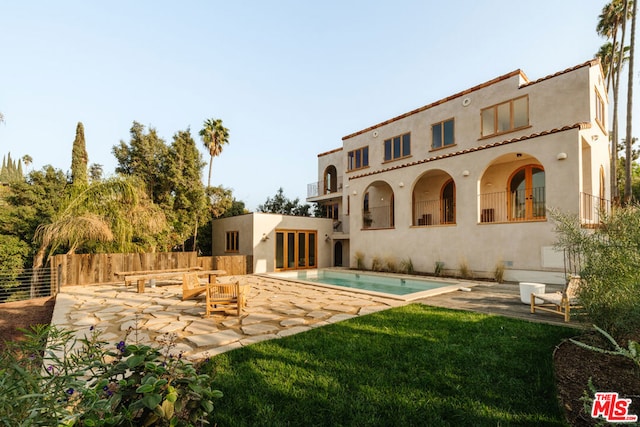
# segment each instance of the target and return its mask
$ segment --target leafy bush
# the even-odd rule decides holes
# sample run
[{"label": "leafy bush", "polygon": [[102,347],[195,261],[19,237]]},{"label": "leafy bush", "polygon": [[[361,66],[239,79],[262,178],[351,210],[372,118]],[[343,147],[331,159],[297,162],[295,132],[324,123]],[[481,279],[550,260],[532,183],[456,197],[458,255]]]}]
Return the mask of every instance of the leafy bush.
[{"label": "leafy bush", "polygon": [[[211,388],[211,377],[198,372],[195,366],[183,360],[181,354],[171,354],[175,344],[173,336],[167,335],[161,351],[150,346],[127,342],[131,331],[115,346],[99,340],[99,332],[92,329],[87,337],[77,340],[70,332],[47,326],[39,326],[25,332],[25,341],[14,343],[0,357],[0,425],[12,426],[53,425],[76,426],[118,426],[122,425],[189,426],[205,424],[208,415],[213,411],[213,399],[221,397],[221,392]],[[45,342],[48,346],[42,352]]]},{"label": "leafy bush", "polygon": [[22,271],[29,252],[29,245],[18,238],[14,236],[6,235],[0,235],[0,301],[4,300],[12,293],[14,288],[21,286],[18,276]]},{"label": "leafy bush", "polygon": [[590,321],[616,337],[621,337],[630,332],[640,329],[640,209],[637,205],[615,209],[611,215],[604,215],[602,224],[595,230],[581,228],[580,221],[577,217],[553,211],[551,215],[556,222],[557,239],[556,248],[564,250],[566,254],[579,254],[579,272],[582,279],[578,295],[578,299]]}]

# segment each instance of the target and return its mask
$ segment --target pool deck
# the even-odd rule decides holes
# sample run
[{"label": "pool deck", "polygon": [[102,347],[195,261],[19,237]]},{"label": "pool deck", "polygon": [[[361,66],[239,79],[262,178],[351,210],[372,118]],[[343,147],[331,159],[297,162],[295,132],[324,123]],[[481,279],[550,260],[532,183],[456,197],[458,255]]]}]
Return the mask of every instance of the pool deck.
[{"label": "pool deck", "polygon": [[[456,291],[411,301],[406,301],[327,287],[309,285],[257,275],[219,278],[223,281],[239,279],[251,285],[243,315],[239,317],[230,313],[215,314],[208,318],[203,317],[205,310],[203,299],[181,301],[181,283],[160,283],[155,288],[147,287],[144,293],[137,293],[135,287],[127,287],[122,283],[63,287],[57,297],[51,324],[60,328],[73,331],[81,338],[88,334],[91,326],[102,332],[101,340],[117,343],[130,331],[127,342],[150,343],[169,339],[173,344],[171,351],[194,361],[257,342],[284,337],[340,321],[411,303],[422,303],[428,305],[518,318],[531,321],[566,325],[560,316],[543,312],[531,314],[528,306],[520,301],[518,285],[487,282],[461,282],[460,286],[471,291]],[[560,286],[547,285],[547,292],[560,290]],[[572,322],[568,326],[578,326]]]}]

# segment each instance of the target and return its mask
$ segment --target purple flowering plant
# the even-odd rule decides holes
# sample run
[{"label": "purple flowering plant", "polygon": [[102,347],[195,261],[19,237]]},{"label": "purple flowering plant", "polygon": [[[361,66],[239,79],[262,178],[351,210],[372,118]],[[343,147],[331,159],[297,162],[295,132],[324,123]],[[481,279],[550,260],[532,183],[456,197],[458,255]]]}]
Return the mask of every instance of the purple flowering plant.
[{"label": "purple flowering plant", "polygon": [[157,348],[137,342],[137,331],[130,328],[116,345],[100,340],[100,331],[92,326],[83,339],[76,338],[74,333],[47,326],[39,326],[25,331],[26,340],[17,344],[0,355],[0,421],[0,425],[50,425],[85,426],[130,425],[185,426],[202,425],[212,422],[213,402],[223,394],[213,388],[210,375],[199,373],[196,367],[175,351],[175,336],[170,334],[163,336]]}]

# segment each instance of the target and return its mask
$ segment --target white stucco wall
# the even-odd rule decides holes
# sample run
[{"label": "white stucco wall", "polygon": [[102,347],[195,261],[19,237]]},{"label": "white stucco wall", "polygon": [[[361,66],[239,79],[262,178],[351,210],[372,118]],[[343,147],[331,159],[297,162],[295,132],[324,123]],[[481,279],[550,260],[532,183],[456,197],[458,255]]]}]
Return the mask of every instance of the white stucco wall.
[{"label": "white stucco wall", "polygon": [[291,216],[266,213],[254,213],[244,215],[214,220],[212,228],[213,248],[213,256],[231,255],[225,251],[225,240],[227,231],[239,231],[239,252],[231,254],[240,255],[253,255],[253,273],[273,272],[275,268],[275,236],[276,230],[302,230],[317,231],[318,240],[317,245],[317,262],[319,269],[331,266],[332,255],[330,241],[325,241],[325,235],[330,236],[332,231],[332,219]]},{"label": "white stucco wall", "polygon": [[[330,162],[341,162],[339,169],[347,170],[348,152],[367,145],[369,152],[369,168],[345,172],[342,207],[350,206],[349,227],[350,263],[357,252],[365,253],[365,262],[369,264],[373,257],[394,257],[399,261],[410,258],[418,271],[433,271],[436,261],[444,261],[447,268],[457,270],[463,261],[478,274],[491,276],[498,262],[504,262],[508,267],[507,277],[512,280],[522,277],[528,280],[543,272],[548,281],[563,280],[558,255],[551,247],[556,239],[552,220],[511,223],[480,223],[479,193],[505,191],[510,174],[521,165],[538,164],[545,170],[546,207],[579,214],[581,191],[609,199],[608,135],[594,121],[595,91],[605,94],[599,64],[591,63],[531,82],[520,72],[516,72],[343,138],[343,149],[319,158],[319,178]],[[427,187],[439,188],[449,177],[455,181],[456,224],[425,227],[414,227],[412,207],[416,188]],[[521,130],[481,139],[480,109],[528,95],[529,126]],[[395,223],[392,229],[362,229],[363,194],[370,190],[370,207],[393,192]],[[384,163],[384,140],[411,131],[411,157]],[[451,118],[455,119],[455,146],[431,150],[431,125]],[[608,184],[601,190],[601,167]],[[495,190],[486,187],[490,183]]]}]

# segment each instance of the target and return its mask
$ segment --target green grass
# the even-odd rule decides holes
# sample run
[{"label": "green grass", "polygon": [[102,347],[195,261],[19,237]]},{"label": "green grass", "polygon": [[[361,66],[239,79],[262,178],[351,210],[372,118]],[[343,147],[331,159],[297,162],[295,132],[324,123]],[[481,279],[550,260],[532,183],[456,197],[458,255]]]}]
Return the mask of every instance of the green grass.
[{"label": "green grass", "polygon": [[216,402],[213,421],[220,426],[454,426],[565,425],[557,400],[553,377],[552,352],[562,339],[576,335],[574,329],[414,304],[349,320],[285,338],[263,342],[214,357],[206,369],[213,369],[215,387],[223,391],[224,397]]}]

